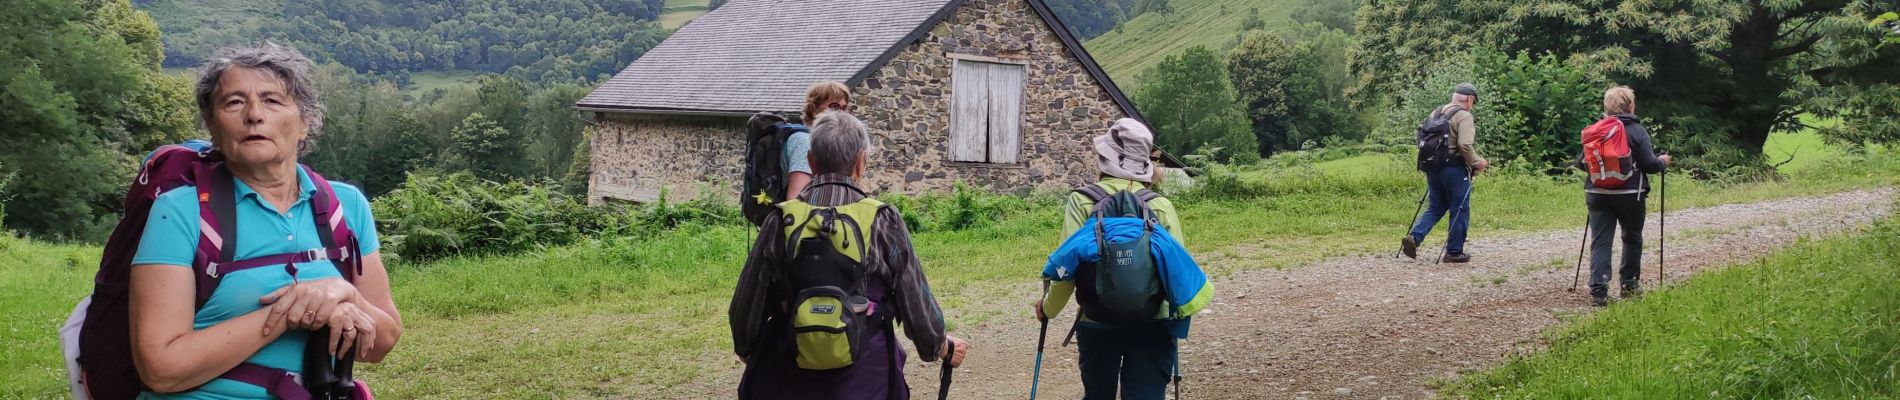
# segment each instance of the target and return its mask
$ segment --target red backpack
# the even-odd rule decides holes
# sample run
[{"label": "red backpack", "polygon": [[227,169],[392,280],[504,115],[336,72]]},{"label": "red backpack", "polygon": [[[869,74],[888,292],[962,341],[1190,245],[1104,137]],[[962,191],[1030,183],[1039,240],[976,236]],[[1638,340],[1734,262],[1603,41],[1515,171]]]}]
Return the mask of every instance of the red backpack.
[{"label": "red backpack", "polygon": [[[129,328],[128,301],[131,266],[154,200],[162,193],[183,186],[195,186],[200,207],[199,220],[201,231],[192,267],[196,278],[196,306],[202,307],[227,273],[253,268],[281,266],[294,269],[293,263],[332,260],[347,281],[354,282],[362,267],[355,233],[348,227],[330,183],[306,166],[301,166],[318,189],[310,201],[324,248],[234,261],[236,222],[232,175],[224,166],[222,156],[201,140],[183,144],[162,146],[147,157],[124,199],[124,214],[105,245],[92,295],[81,301],[60,331],[75,397],[97,399],[132,399],[148,387],[142,383],[133,361]],[[328,356],[312,362],[312,347],[320,357],[327,354],[323,341],[312,340],[306,348],[302,388],[286,371],[245,363],[219,377],[265,387],[273,396],[284,398],[311,398],[312,392],[337,398],[334,387],[357,386],[348,376],[350,356],[332,364]],[[344,389],[352,393],[367,389]]]},{"label": "red backpack", "polygon": [[1601,189],[1620,189],[1640,172],[1634,166],[1626,128],[1620,119],[1610,116],[1598,121],[1581,131],[1581,141],[1584,149],[1583,161],[1593,187]]}]

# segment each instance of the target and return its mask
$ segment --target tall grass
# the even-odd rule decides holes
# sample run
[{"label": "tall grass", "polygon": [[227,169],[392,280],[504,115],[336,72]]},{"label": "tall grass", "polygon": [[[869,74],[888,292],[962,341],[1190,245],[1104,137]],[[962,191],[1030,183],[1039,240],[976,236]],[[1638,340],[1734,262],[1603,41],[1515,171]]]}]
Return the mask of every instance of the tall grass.
[{"label": "tall grass", "polygon": [[1552,347],[1545,353],[1513,360],[1499,368],[1466,378],[1451,388],[1452,397],[1517,398],[1890,398],[1900,396],[1900,304],[1900,232],[1900,220],[1889,219],[1863,234],[1805,243],[1761,261],[1700,276],[1679,287],[1652,293],[1640,301],[1623,303],[1548,334]]},{"label": "tall grass", "polygon": [[83,245],[38,243],[0,231],[0,398],[65,397],[65,372],[55,331],[79,300],[90,292],[91,280],[99,262],[99,247]]}]

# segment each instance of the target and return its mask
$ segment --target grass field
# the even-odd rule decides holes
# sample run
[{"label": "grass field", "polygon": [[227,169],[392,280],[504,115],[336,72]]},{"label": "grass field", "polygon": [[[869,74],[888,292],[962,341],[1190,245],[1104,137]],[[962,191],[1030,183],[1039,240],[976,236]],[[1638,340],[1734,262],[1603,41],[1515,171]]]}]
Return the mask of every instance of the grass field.
[{"label": "grass field", "polygon": [[[1823,143],[1821,137],[1811,129],[1799,132],[1770,134],[1763,151],[1772,163],[1787,162],[1779,166],[1778,170],[1783,173],[1795,173],[1822,164],[1823,161],[1841,156],[1841,150]],[[1819,120],[1809,122],[1816,127],[1828,127],[1838,124],[1838,120]]]},{"label": "grass field", "polygon": [[1119,30],[1112,30],[1085,43],[1084,47],[1122,90],[1131,93],[1140,85],[1136,75],[1166,58],[1197,45],[1202,45],[1220,51],[1223,45],[1234,40],[1250,8],[1257,8],[1269,31],[1280,32],[1292,24],[1288,16],[1300,0],[1173,0],[1169,3],[1175,11],[1171,14],[1145,13],[1124,23]]},{"label": "grass field", "polygon": [[[632,397],[720,372],[733,365],[723,312],[751,233],[740,225],[687,227],[644,238],[613,238],[519,255],[455,258],[424,265],[394,265],[392,277],[407,329],[401,345],[386,362],[361,369],[381,395],[391,398],[548,397]],[[1258,268],[1286,268],[1334,256],[1388,251],[1411,215],[1419,182],[1404,156],[1370,155],[1300,166],[1260,170],[1241,184],[1247,195],[1182,194],[1177,197],[1189,246],[1216,277]],[[7,353],[0,364],[0,397],[57,397],[63,388],[53,329],[87,289],[97,247],[40,244],[0,238],[0,316],[8,322],[0,337]],[[1051,201],[1039,200],[1036,207],[967,230],[918,233],[914,238],[934,290],[947,311],[951,329],[1019,315],[972,314],[975,302],[1033,296],[1013,291],[1014,286],[1033,280],[1059,229]],[[1682,208],[1786,197],[1900,183],[1900,155],[1883,150],[1868,156],[1842,155],[1778,181],[1737,183],[1672,181],[1670,205]],[[1482,177],[1475,190],[1472,236],[1484,237],[1571,227],[1582,210],[1573,181],[1502,175]]]},{"label": "grass field", "polygon": [[709,0],[666,0],[660,19],[661,25],[667,29],[676,29],[695,19],[708,13]]},{"label": "grass field", "polygon": [[1863,233],[1803,244],[1761,261],[1702,275],[1680,286],[1650,294],[1640,301],[1622,303],[1547,333],[1552,348],[1453,384],[1451,398],[1815,398],[1819,399],[1894,398],[1900,393],[1900,286],[1900,220],[1890,219]]},{"label": "grass field", "polygon": [[448,90],[463,86],[473,85],[475,81],[482,73],[469,71],[421,71],[411,73],[411,85],[402,89],[403,94],[413,96],[419,96],[437,89]]}]

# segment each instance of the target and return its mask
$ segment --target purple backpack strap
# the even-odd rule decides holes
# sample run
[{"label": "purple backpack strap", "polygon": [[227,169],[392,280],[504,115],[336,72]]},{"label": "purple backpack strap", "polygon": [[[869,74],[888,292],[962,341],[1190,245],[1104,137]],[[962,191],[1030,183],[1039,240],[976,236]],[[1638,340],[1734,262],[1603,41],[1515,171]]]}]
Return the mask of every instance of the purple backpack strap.
[{"label": "purple backpack strap", "polygon": [[235,211],[234,178],[221,163],[205,163],[198,168],[196,185],[199,204],[200,239],[193,265],[197,291],[195,304],[201,308],[220,284],[224,275],[245,269],[326,260],[332,260],[346,280],[353,282],[361,272],[360,254],[356,253],[355,236],[344,220],[340,205],[329,182],[307,167],[302,167],[318,190],[311,200],[312,212],[324,249],[280,254],[237,260],[235,255],[237,231]]},{"label": "purple backpack strap", "polygon": [[254,385],[265,388],[266,392],[274,397],[286,400],[307,400],[311,398],[310,393],[296,381],[296,376],[284,370],[262,366],[246,362],[221,375],[220,378],[227,379]]},{"label": "purple backpack strap", "polygon": [[300,165],[316,187],[317,193],[313,196],[311,206],[325,251],[346,279],[352,283],[362,272],[362,264],[355,234],[348,225],[340,201],[335,195],[334,189],[328,180],[309,167]]},{"label": "purple backpack strap", "polygon": [[202,308],[221,281],[223,275],[234,270],[226,265],[235,258],[237,232],[235,211],[234,178],[222,163],[207,162],[200,165],[195,184],[199,206],[199,221],[200,235],[197,253],[192,262],[196,284],[196,306]]}]

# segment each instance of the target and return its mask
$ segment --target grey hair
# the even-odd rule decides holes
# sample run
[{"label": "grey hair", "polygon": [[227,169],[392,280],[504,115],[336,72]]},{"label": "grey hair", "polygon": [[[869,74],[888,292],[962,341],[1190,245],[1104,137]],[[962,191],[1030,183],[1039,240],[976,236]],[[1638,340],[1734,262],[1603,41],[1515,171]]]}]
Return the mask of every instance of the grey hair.
[{"label": "grey hair", "polygon": [[834,110],[820,113],[811,124],[812,143],[810,152],[811,162],[814,174],[831,173],[850,173],[859,155],[868,155],[871,151],[871,141],[866,124],[847,112]]},{"label": "grey hair", "polygon": [[314,63],[295,48],[279,45],[266,40],[253,44],[228,46],[221,48],[201,66],[199,76],[195,86],[195,95],[200,115],[200,125],[206,127],[210,126],[217,88],[223,73],[235,68],[245,68],[267,71],[284,82],[289,96],[297,103],[301,118],[308,129],[305,141],[298,144],[300,154],[307,152],[309,142],[321,133],[325,111],[311,78]]}]

